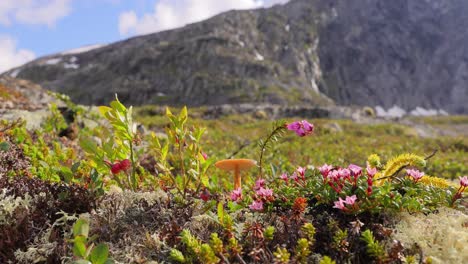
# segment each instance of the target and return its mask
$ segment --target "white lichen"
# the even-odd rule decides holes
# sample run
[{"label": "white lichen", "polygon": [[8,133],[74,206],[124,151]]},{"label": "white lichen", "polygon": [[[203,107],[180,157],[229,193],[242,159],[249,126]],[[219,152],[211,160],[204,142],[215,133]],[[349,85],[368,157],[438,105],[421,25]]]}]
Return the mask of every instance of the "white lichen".
[{"label": "white lichen", "polygon": [[431,257],[434,263],[468,263],[468,215],[460,211],[448,208],[441,208],[438,213],[426,215],[420,214],[415,214],[411,215],[406,213],[402,214],[401,220],[396,227],[395,234],[395,239],[401,241],[404,245],[409,246],[416,243],[422,248],[424,254]]}]

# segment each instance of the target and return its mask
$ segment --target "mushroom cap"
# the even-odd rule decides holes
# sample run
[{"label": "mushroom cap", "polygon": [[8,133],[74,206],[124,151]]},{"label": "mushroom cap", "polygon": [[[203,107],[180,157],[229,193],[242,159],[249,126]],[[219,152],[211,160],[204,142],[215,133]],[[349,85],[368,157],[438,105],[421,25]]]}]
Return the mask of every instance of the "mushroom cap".
[{"label": "mushroom cap", "polygon": [[255,160],[247,159],[227,159],[225,160],[221,160],[215,163],[215,166],[220,169],[228,171],[231,170],[235,170],[236,166],[241,170],[246,170],[256,165],[256,161]]}]

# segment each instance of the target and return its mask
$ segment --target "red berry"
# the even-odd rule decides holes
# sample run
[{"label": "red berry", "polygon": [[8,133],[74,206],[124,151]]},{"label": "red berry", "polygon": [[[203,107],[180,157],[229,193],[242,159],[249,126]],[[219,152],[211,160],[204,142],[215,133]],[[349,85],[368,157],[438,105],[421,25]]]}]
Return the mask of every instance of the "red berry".
[{"label": "red berry", "polygon": [[207,201],[211,198],[210,192],[209,191],[205,189],[206,190],[203,190],[200,194],[200,199],[201,199],[206,202]]},{"label": "red berry", "polygon": [[111,168],[111,172],[114,174],[118,174],[121,170],[122,168],[120,163],[116,163],[112,165]]},{"label": "red berry", "polygon": [[124,159],[126,160],[122,160],[120,163],[121,169],[125,171],[129,169],[130,169],[131,165],[131,161],[128,159]]}]

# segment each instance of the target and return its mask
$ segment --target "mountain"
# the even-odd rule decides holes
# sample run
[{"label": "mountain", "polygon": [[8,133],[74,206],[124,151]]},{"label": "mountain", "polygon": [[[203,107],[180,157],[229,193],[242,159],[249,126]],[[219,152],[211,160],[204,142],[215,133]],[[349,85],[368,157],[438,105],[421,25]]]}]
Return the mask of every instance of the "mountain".
[{"label": "mountain", "polygon": [[288,3],[265,9],[226,12],[210,19],[181,28],[133,38],[104,46],[93,46],[40,58],[3,74],[33,81],[49,89],[70,95],[76,102],[88,104],[106,104],[117,92],[120,99],[129,104],[184,104],[192,106],[232,103],[260,103],[316,105],[365,105],[400,111],[410,111],[414,109],[442,109],[450,113],[468,113],[468,45],[468,2],[464,0],[352,0],[292,0]]}]

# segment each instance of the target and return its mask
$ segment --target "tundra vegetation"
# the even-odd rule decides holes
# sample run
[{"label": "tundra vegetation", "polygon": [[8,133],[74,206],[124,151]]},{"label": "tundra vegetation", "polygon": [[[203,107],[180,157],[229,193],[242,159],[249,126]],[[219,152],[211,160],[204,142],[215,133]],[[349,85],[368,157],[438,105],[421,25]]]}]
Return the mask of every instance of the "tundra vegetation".
[{"label": "tundra vegetation", "polygon": [[[77,116],[70,125],[53,104],[50,108],[50,116],[38,130],[27,130],[24,121],[2,122],[0,128],[0,263],[13,263],[259,263],[462,263],[468,259],[466,247],[468,221],[465,190],[468,185],[467,150],[468,143],[465,137],[420,138],[409,127],[393,124],[356,124],[346,120],[311,120],[295,119],[268,121],[247,115],[234,115],[215,120],[197,119],[197,109],[190,113],[186,107],[150,116],[143,114],[143,108],[137,109],[137,116],[117,99],[93,113],[73,104],[65,96],[60,97]],[[231,172],[218,169],[215,165],[217,161],[232,158],[255,160],[256,166],[242,172],[242,185],[235,183]],[[151,129],[146,131],[137,125],[135,119]]]}]

